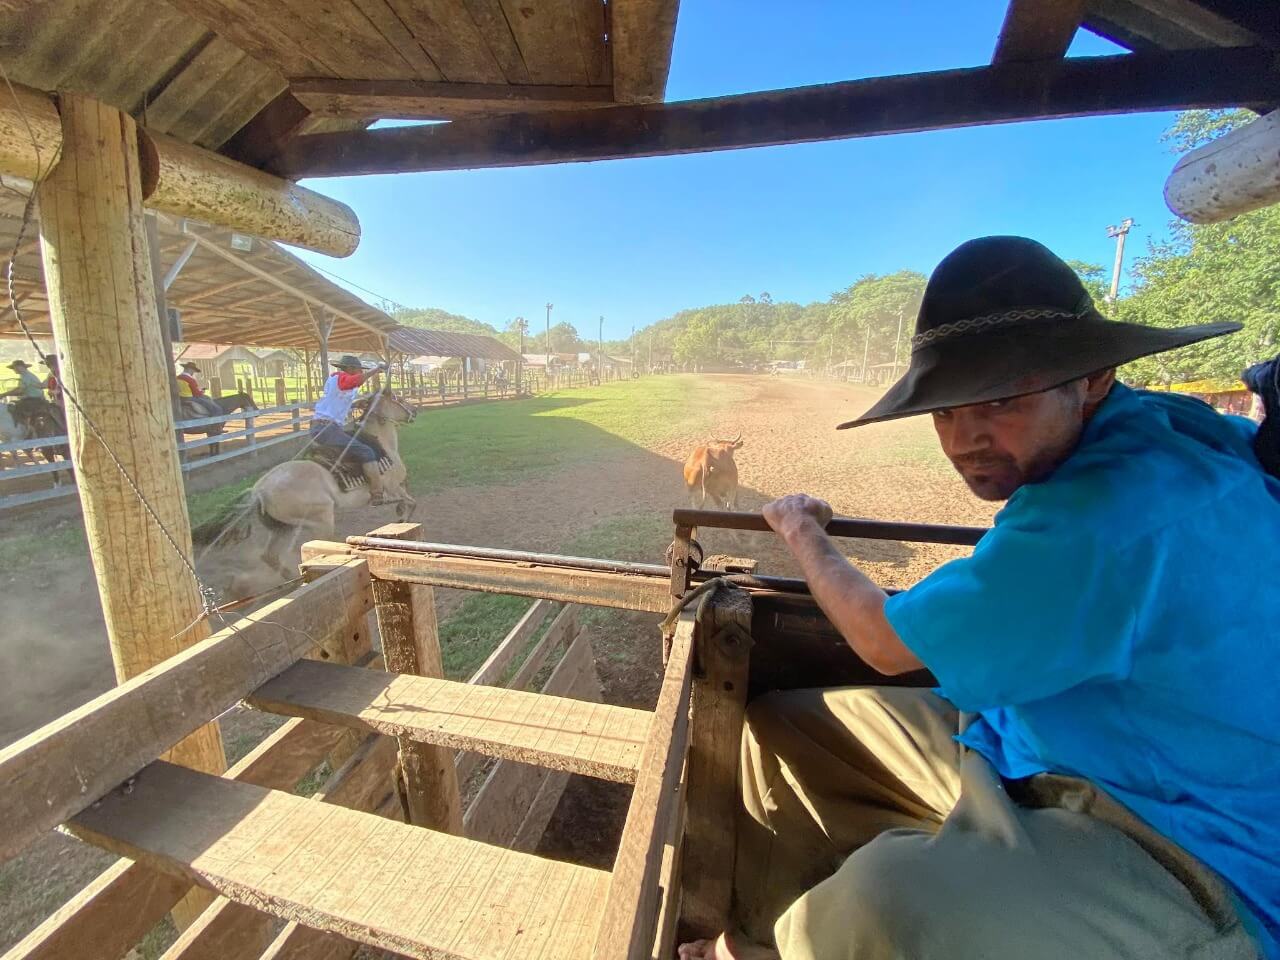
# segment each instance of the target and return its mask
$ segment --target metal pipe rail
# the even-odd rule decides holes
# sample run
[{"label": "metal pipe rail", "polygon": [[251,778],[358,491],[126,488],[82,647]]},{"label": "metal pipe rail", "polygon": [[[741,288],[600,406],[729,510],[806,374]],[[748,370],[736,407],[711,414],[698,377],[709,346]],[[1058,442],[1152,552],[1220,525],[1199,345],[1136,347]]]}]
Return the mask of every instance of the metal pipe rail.
[{"label": "metal pipe rail", "polygon": [[[881,521],[841,517],[834,517],[826,526],[826,532],[835,537],[931,543],[970,546],[976,545],[989,528]],[[672,512],[676,527],[698,527],[758,532],[772,532],[762,515],[750,513],[688,509],[677,509]]]},{"label": "metal pipe rail", "polygon": [[[667,582],[671,569],[665,565],[611,560],[452,544],[412,541],[366,536],[349,536],[344,542],[351,547],[409,554],[517,564],[528,567],[547,567],[565,570],[586,571],[655,578]],[[808,593],[808,585],[801,579],[752,574],[737,575],[737,581],[747,589],[788,593]],[[692,580],[697,583],[723,576],[715,571],[695,571]]]}]

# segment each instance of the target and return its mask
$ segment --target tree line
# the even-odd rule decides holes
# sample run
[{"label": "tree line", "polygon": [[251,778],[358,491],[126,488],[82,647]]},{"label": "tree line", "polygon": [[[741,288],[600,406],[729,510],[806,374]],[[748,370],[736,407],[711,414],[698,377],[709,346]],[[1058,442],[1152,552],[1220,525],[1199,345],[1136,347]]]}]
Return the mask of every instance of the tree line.
[{"label": "tree line", "polygon": [[[1280,335],[1280,211],[1279,204],[1218,224],[1198,225],[1172,219],[1167,239],[1152,242],[1131,264],[1128,283],[1114,303],[1107,302],[1109,270],[1098,264],[1069,260],[1102,311],[1114,319],[1157,326],[1180,326],[1218,320],[1238,321],[1244,328],[1240,333],[1127,365],[1120,374],[1128,383],[1157,385],[1206,379],[1234,382],[1245,366],[1275,354]],[[687,368],[748,367],[772,361],[803,361],[813,369],[838,369],[851,376],[909,361],[909,343],[927,277],[909,269],[886,274],[865,274],[824,300],[805,304],[773,298],[768,291],[742,296],[738,301],[686,309],[644,327],[627,340],[605,342],[607,353],[671,359]],[[1191,111],[1180,115],[1163,137],[1175,153],[1183,153],[1255,118],[1250,111]],[[396,311],[397,321],[426,328],[488,334],[518,348],[519,334],[513,321],[500,330],[489,324],[436,309]],[[596,341],[582,338],[571,323],[557,322],[551,329],[551,352],[594,351]],[[524,341],[527,354],[546,351],[545,332],[532,323]]]}]

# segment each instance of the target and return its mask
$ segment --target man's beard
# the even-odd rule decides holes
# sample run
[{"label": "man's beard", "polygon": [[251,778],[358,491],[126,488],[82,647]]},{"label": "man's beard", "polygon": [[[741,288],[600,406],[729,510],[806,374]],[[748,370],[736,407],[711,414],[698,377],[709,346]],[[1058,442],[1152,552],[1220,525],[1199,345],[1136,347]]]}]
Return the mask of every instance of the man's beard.
[{"label": "man's beard", "polygon": [[1025,481],[1022,471],[1012,457],[997,455],[980,455],[952,460],[953,465],[972,492],[982,500],[991,501],[1007,500]]},{"label": "man's beard", "polygon": [[1045,450],[1024,468],[1010,455],[989,453],[952,459],[953,465],[972,492],[982,500],[991,501],[1007,501],[1022,485],[1038,482],[1047,478],[1066,457],[1067,451]]}]

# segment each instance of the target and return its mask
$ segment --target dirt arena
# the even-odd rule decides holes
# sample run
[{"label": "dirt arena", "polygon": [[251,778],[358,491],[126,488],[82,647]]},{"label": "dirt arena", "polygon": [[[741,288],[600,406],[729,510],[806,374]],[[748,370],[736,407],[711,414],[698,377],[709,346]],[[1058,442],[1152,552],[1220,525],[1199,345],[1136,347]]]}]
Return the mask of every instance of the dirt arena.
[{"label": "dirt arena", "polygon": [[[713,436],[744,436],[738,459],[741,486],[740,509],[756,510],[770,498],[800,490],[828,500],[839,514],[898,520],[967,524],[989,524],[994,510],[971,496],[937,450],[928,421],[919,419],[838,432],[832,427],[871,405],[874,390],[795,377],[689,377],[688,401],[657,412],[643,442],[603,442],[599,451],[570,463],[529,471],[521,481],[443,489],[421,496],[418,516],[430,540],[564,552],[596,551],[605,556],[659,562],[670,539],[670,509],[687,503],[680,466],[691,445]],[[6,688],[0,702],[0,746],[105,690],[113,682],[101,615],[86,557],[39,557],[5,571],[0,610],[6,628],[0,646],[0,677]],[[112,859],[67,838],[52,837],[24,857],[0,867],[0,949],[10,945]],[[656,617],[612,612],[593,614],[589,622],[606,700],[648,708],[656,695],[659,665]],[[573,782],[543,844],[548,853],[607,866],[627,797],[625,789],[583,780]],[[847,553],[884,586],[907,586],[961,551],[948,547],[848,541]],[[708,552],[758,557],[764,572],[795,573],[770,536],[705,530],[699,536]],[[360,511],[340,518],[341,534],[362,532],[392,519],[385,509]],[[599,402],[627,403],[632,383],[610,384]],[[462,597],[438,592],[441,620],[457,609]],[[224,556],[209,566],[209,577],[224,576],[229,562]]]}]

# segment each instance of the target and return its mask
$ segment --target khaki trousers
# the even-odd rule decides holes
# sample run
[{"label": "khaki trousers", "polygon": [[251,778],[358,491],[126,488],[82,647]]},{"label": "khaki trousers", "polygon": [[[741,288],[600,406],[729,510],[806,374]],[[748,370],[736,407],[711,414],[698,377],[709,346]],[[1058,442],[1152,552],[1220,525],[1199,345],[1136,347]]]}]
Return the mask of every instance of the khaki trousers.
[{"label": "khaki trousers", "polygon": [[983,958],[1173,958],[1252,960],[1258,955],[1218,877],[1085,781],[1047,775],[1005,784],[984,758],[954,742],[961,718],[950,704],[928,691],[897,688],[847,688],[774,693],[751,704],[743,737],[741,774],[744,808],[739,824],[735,888],[735,917],[749,938],[776,945],[784,960]]}]

